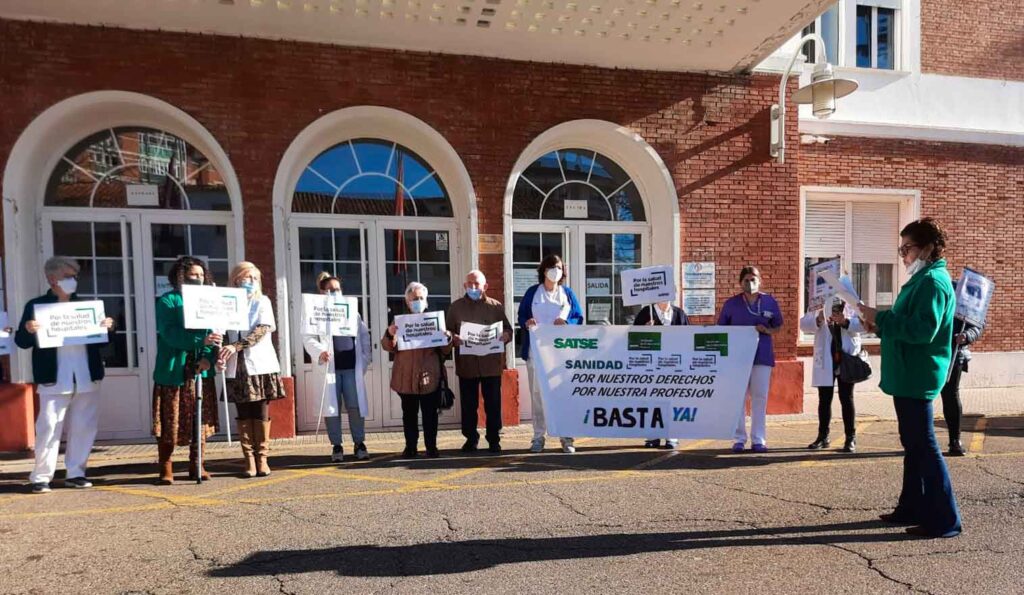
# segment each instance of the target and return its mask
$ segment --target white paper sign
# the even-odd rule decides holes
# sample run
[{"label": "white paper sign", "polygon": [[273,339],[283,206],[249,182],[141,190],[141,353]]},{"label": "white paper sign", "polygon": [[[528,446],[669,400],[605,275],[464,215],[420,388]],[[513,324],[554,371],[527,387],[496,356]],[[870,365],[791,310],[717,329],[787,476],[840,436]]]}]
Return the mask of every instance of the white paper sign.
[{"label": "white paper sign", "polygon": [[965,268],[956,287],[956,307],[955,316],[979,327],[985,327],[987,313],[995,287],[994,282],[989,278],[976,271],[969,268]]},{"label": "white paper sign", "polygon": [[139,206],[154,207],[159,206],[159,195],[158,186],[153,184],[127,184],[126,187],[127,198],[127,206]]},{"label": "white paper sign", "polygon": [[855,290],[848,276],[838,277],[834,271],[830,269],[825,269],[819,273],[820,277],[834,290],[834,294],[844,301],[852,308],[859,312],[860,297]]},{"label": "white paper sign", "polygon": [[714,289],[716,281],[715,262],[687,262],[683,264],[683,287],[687,289],[693,288],[706,289]]},{"label": "white paper sign", "polygon": [[0,355],[8,355],[12,353],[14,347],[12,335],[4,330],[9,326],[9,320],[7,312],[0,312]]},{"label": "white paper sign", "polygon": [[344,296],[335,298],[328,295],[314,294],[302,294],[303,303],[301,331],[303,335],[324,336],[340,336],[355,337],[358,333],[358,303],[355,297]]},{"label": "white paper sign", "polygon": [[586,219],[589,217],[588,212],[588,200],[574,200],[568,199],[564,201],[564,218],[569,219]]},{"label": "white paper sign", "polygon": [[839,278],[841,270],[839,257],[810,266],[808,274],[808,298],[807,311],[812,311],[824,309],[826,302],[837,293],[822,276],[823,271],[829,271],[835,278]]},{"label": "white paper sign", "polygon": [[611,296],[611,278],[587,278],[586,283],[586,294],[588,297],[593,296]]},{"label": "white paper sign", "polygon": [[459,335],[462,343],[459,349],[460,354],[466,356],[481,356],[504,353],[505,346],[502,340],[503,330],[503,322],[499,321],[490,325],[484,325],[468,322],[462,322]]},{"label": "white paper sign", "polygon": [[447,232],[435,232],[435,249],[440,252],[447,252],[449,249],[449,240]]},{"label": "white paper sign", "polygon": [[689,289],[684,291],[683,296],[683,308],[685,313],[689,316],[713,316],[715,313],[716,297],[716,293],[714,289]]},{"label": "white paper sign", "polygon": [[624,306],[653,304],[666,301],[672,302],[676,300],[676,292],[674,270],[669,264],[637,269],[625,270],[621,273],[622,293],[622,301]]},{"label": "white paper sign", "polygon": [[536,269],[513,269],[513,282],[514,294],[520,296],[524,295],[529,288],[538,283],[538,277]]},{"label": "white paper sign", "polygon": [[444,312],[436,311],[417,314],[396,315],[394,321],[397,326],[397,347],[399,351],[443,346],[448,344],[449,340],[446,334],[445,318]]},{"label": "white paper sign", "polygon": [[108,342],[108,331],[99,325],[106,317],[103,301],[98,300],[78,301],[37,304],[34,309],[34,318],[40,327],[36,334],[37,345],[41,348],[47,348]]},{"label": "white paper sign", "polygon": [[183,301],[184,325],[186,329],[206,330],[211,329],[238,330],[250,330],[248,298],[244,289],[238,288],[192,285],[182,285],[181,290]]},{"label": "white paper sign", "polygon": [[632,438],[728,439],[732,437],[743,410],[747,386],[759,337],[753,327],[682,326],[644,327],[566,325],[562,326],[540,326],[531,333],[531,362],[536,356],[537,381],[543,400],[547,429],[551,435]]}]

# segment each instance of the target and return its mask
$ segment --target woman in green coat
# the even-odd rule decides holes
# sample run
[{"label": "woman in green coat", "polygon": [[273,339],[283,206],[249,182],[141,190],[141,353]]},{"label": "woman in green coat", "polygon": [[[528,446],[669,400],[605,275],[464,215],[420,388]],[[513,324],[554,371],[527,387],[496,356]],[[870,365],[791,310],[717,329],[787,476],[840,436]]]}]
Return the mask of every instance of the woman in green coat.
[{"label": "woman in green coat", "polygon": [[211,282],[212,278],[203,262],[197,258],[187,256],[179,258],[173,265],[167,277],[174,288],[156,300],[157,351],[154,371],[153,416],[153,434],[158,441],[159,463],[159,483],[166,486],[173,483],[172,455],[175,447],[188,445],[190,449],[189,480],[207,480],[211,477],[199,464],[198,455],[207,438],[216,433],[219,424],[215,386],[212,378],[202,382],[203,401],[201,443],[197,444],[193,440],[196,406],[196,387],[195,376],[198,371],[205,379],[217,358],[217,347],[222,339],[220,335],[207,330],[185,329],[181,288],[182,284],[201,285]]},{"label": "woman in green coat", "polygon": [[900,440],[905,450],[902,492],[895,510],[880,517],[886,522],[909,525],[908,534],[924,537],[953,537],[961,533],[961,520],[947,467],[935,436],[933,421],[933,402],[943,387],[952,356],[951,347],[955,301],[953,287],[942,255],[946,245],[945,233],[934,219],[926,218],[907,225],[901,232],[900,254],[910,277],[890,311],[880,311],[861,305],[864,321],[881,339],[881,390],[893,397],[898,423]]}]

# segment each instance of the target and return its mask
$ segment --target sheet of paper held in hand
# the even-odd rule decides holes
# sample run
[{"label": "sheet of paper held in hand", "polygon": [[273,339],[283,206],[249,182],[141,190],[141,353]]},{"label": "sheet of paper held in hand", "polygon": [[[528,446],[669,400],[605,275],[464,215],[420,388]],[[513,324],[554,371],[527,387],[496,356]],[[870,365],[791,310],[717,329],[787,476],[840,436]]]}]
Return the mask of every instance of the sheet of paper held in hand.
[{"label": "sheet of paper held in hand", "polygon": [[502,339],[503,331],[503,322],[499,321],[489,325],[484,325],[468,322],[462,322],[460,329],[460,338],[462,343],[460,350],[460,355],[479,356],[504,353],[504,346]]},{"label": "sheet of paper held in hand", "polygon": [[835,295],[859,312],[860,298],[847,277],[839,278],[833,270],[826,269],[819,273],[820,277],[825,280],[831,288],[835,290]]}]

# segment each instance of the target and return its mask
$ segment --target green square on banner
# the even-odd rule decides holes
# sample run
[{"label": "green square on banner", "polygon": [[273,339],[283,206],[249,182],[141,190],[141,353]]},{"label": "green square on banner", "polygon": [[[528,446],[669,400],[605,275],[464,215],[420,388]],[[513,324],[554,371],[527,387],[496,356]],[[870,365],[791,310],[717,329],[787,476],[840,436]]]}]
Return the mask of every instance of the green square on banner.
[{"label": "green square on banner", "polygon": [[694,335],[694,351],[699,351],[707,352],[712,351],[720,353],[723,356],[728,356],[728,333],[699,333]]},{"label": "green square on banner", "polygon": [[628,351],[661,351],[661,333],[653,332],[628,332]]}]

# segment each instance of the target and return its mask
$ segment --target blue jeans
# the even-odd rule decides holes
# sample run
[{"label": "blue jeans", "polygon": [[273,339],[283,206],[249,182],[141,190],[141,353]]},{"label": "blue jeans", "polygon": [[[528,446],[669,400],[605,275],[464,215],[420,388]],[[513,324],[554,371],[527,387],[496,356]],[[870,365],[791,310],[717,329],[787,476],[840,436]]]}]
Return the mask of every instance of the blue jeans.
[{"label": "blue jeans", "polygon": [[353,442],[358,444],[365,441],[365,421],[359,409],[355,370],[336,370],[336,399],[339,415],[325,417],[325,423],[329,439],[332,445],[339,446],[343,443],[340,413],[343,404],[347,411]]},{"label": "blue jeans", "polygon": [[905,450],[902,491],[895,512],[896,516],[919,524],[934,536],[961,530],[961,519],[947,468],[934,433],[932,400],[895,397],[894,403],[897,416],[900,440]]}]

